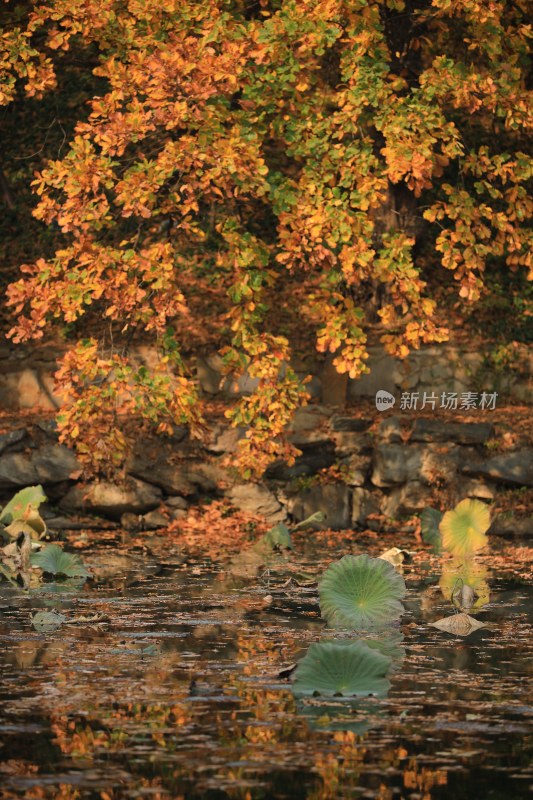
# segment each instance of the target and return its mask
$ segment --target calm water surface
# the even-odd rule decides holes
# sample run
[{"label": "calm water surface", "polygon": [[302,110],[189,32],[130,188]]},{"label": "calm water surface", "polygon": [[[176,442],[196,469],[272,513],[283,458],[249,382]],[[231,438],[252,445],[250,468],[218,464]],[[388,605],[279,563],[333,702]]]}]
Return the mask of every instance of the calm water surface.
[{"label": "calm water surface", "polygon": [[[311,643],[333,638],[320,619],[316,588],[311,583],[337,554],[328,549],[326,559],[318,537],[312,537],[290,557],[276,556],[268,570],[244,556],[217,565],[201,559],[185,562],[181,553],[169,551],[164,558],[126,557],[114,565],[114,549],[95,546],[84,555],[98,577],[78,591],[54,585],[24,593],[0,583],[0,798],[160,798],[383,798],[465,799],[530,797],[533,789],[532,749],[533,597],[529,577],[507,544],[507,564],[484,557],[476,576],[490,590],[489,602],[473,614],[488,626],[463,638],[437,630],[429,623],[454,612],[445,594],[454,569],[429,556],[404,567],[408,593],[400,625],[385,635],[394,658],[388,695],[355,700],[296,699],[284,670],[304,655]],[[29,613],[55,608],[70,616],[103,613],[110,619],[106,625],[66,625],[46,635],[33,630]]]}]

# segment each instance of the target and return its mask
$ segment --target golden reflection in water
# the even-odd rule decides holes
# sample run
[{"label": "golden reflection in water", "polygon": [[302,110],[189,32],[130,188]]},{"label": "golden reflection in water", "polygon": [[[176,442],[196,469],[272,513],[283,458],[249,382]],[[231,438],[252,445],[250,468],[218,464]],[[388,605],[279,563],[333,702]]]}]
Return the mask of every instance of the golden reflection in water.
[{"label": "golden reflection in water", "polygon": [[[490,601],[490,591],[488,582],[489,572],[487,567],[472,557],[466,558],[454,558],[443,562],[439,585],[443,596],[455,606],[466,611],[480,609]],[[473,595],[464,588],[468,587],[472,590]]]}]

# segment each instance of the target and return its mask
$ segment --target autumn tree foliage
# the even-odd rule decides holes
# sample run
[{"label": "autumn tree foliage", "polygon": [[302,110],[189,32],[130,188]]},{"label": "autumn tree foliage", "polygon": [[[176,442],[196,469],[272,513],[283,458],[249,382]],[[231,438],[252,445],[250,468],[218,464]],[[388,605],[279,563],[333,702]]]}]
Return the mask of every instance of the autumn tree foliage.
[{"label": "autumn tree foliage", "polygon": [[[446,339],[417,258],[417,243],[423,231],[434,252],[433,265],[451,271],[463,302],[474,302],[482,295],[487,264],[497,259],[506,270],[531,270],[530,200],[525,189],[532,168],[525,144],[532,124],[528,88],[530,27],[525,0],[246,0],[52,0],[7,4],[0,42],[0,104],[11,103],[23,92],[35,97],[54,91],[64,58],[73,53],[92,54],[95,93],[87,108],[80,108],[68,150],[34,176],[35,218],[56,229],[62,240],[54,256],[21,266],[23,277],[9,286],[6,299],[15,317],[10,335],[16,343],[39,338],[52,323],[66,326],[78,336],[60,365],[58,381],[67,402],[60,418],[61,432],[94,467],[123,458],[128,445],[121,421],[132,413],[166,431],[174,423],[200,424],[201,408],[191,367],[185,358],[191,338],[216,325],[224,341],[221,351],[228,373],[248,373],[259,381],[257,390],[228,411],[234,423],[249,426],[238,456],[245,476],[259,475],[274,458],[294,455],[281,436],[295,408],[306,399],[305,379],[291,367],[291,330],[280,324],[280,308],[290,312],[292,328],[313,328],[319,353],[333,352],[336,369],[356,378],[365,368],[368,325],[377,311],[386,350],[402,357],[422,343]],[[130,357],[131,342],[141,334],[159,343],[160,363],[141,367]]]}]

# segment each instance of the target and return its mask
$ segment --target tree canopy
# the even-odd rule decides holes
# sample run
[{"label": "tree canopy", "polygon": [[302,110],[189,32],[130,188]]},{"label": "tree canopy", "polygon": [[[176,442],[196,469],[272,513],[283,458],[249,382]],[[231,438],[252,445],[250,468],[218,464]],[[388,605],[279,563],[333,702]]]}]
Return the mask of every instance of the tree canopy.
[{"label": "tree canopy", "polygon": [[[356,378],[366,367],[368,326],[378,320],[385,349],[403,358],[422,343],[444,341],[449,333],[438,317],[428,280],[439,267],[453,275],[461,302],[472,303],[482,297],[487,267],[496,262],[505,271],[526,270],[531,280],[531,201],[525,188],[532,169],[527,143],[532,124],[528,94],[530,25],[525,0],[248,0],[50,0],[7,4],[1,15],[0,104],[17,103],[24,94],[37,99],[55,91],[66,64],[90,90],[88,102],[73,109],[72,135],[58,158],[50,158],[34,176],[35,217],[55,231],[54,251],[21,266],[23,276],[9,285],[6,299],[14,314],[13,341],[37,340],[53,323],[69,328],[73,341],[58,370],[59,386],[67,401],[59,420],[62,434],[94,468],[126,454],[123,415],[136,414],[167,432],[174,423],[201,424],[201,403],[186,355],[209,329],[219,329],[226,370],[259,378],[258,388],[228,412],[234,423],[249,426],[240,444],[239,462],[245,476],[259,475],[275,457],[291,458],[295,452],[282,438],[294,409],[306,399],[305,379],[291,365],[291,339],[299,329],[314,331],[318,352],[334,354],[335,369]],[[130,356],[131,341],[141,334],[157,342],[161,359],[150,368],[138,365]]]}]

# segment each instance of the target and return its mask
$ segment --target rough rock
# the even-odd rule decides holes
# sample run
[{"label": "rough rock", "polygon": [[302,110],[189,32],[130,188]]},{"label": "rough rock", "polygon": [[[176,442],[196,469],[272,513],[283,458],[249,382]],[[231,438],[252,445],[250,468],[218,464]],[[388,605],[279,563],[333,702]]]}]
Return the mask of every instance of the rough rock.
[{"label": "rough rock", "polygon": [[315,527],[322,529],[330,528],[336,530],[350,529],[351,525],[351,490],[344,484],[318,484],[289,498],[288,508],[293,517],[298,521],[302,521],[318,511],[322,512],[325,516],[325,521]]},{"label": "rough rock", "polygon": [[206,444],[206,448],[209,452],[216,453],[229,453],[235,451],[238,443],[245,435],[246,429],[242,427],[233,427],[219,423],[216,423],[211,430],[210,441]]},{"label": "rough rock", "polygon": [[369,453],[373,447],[373,438],[370,433],[366,432],[361,433],[349,431],[340,431],[332,434],[336,447],[337,453],[341,455],[347,455],[353,453]]},{"label": "rough rock", "polygon": [[38,475],[40,483],[58,483],[79,477],[81,473],[81,465],[72,451],[64,445],[47,445],[38,449],[32,456],[32,460]]},{"label": "rough rock", "polygon": [[165,503],[169,508],[174,509],[186,510],[189,508],[189,504],[183,497],[179,496],[174,496],[166,498]]},{"label": "rough rock", "polygon": [[371,464],[371,457],[367,455],[352,454],[340,460],[339,465],[342,470],[344,482],[349,486],[363,486],[369,476]]},{"label": "rough rock", "polygon": [[161,490],[157,487],[133,478],[125,485],[119,485],[105,481],[92,483],[84,485],[79,484],[71,488],[65,496],[59,503],[59,507],[65,512],[77,512],[81,511],[99,514],[113,520],[120,520],[123,513],[143,514],[159,506],[162,495]]},{"label": "rough rock", "polygon": [[286,512],[272,492],[264,486],[251,483],[247,483],[234,486],[227,492],[227,496],[236,507],[242,511],[247,513],[265,516],[268,520],[274,523],[280,522],[285,520],[287,516]]},{"label": "rough rock", "polygon": [[461,496],[461,499],[465,497],[470,498],[475,498],[483,500],[494,500],[494,490],[488,486],[484,482],[471,479],[466,479],[461,476],[458,482],[458,492]]},{"label": "rough rock", "polygon": [[410,438],[411,442],[455,442],[461,444],[484,444],[493,434],[493,426],[489,423],[473,423],[445,422],[438,420],[416,419],[413,428]]},{"label": "rough rock", "polygon": [[486,461],[478,463],[468,463],[463,466],[462,472],[471,475],[485,477],[503,483],[521,486],[533,486],[533,449],[525,449],[505,454],[496,456]]},{"label": "rough rock", "polygon": [[28,436],[28,431],[24,428],[22,428],[0,434],[0,454],[7,450],[11,452],[24,448],[24,443]]},{"label": "rough rock", "polygon": [[375,514],[380,512],[380,506],[376,497],[368,490],[361,488],[354,488],[352,495],[352,513],[351,518],[353,527],[360,527],[364,526],[370,514]]},{"label": "rough rock", "polygon": [[508,518],[500,517],[496,517],[488,531],[488,536],[495,535],[511,538],[533,538],[533,518],[518,518],[512,517]]},{"label": "rough rock", "polygon": [[397,444],[402,442],[402,437],[400,421],[397,417],[390,417],[382,420],[378,427],[377,438],[379,442],[386,443],[395,443]]},{"label": "rough rock", "polygon": [[354,432],[359,433],[367,431],[373,420],[361,418],[356,418],[339,415],[333,415],[330,421],[330,427],[332,431]]},{"label": "rough rock", "polygon": [[431,485],[439,485],[453,479],[461,454],[458,447],[454,445],[429,445],[425,447],[416,445],[380,444],[374,452],[374,467],[371,480],[374,485],[383,488],[400,485],[409,481],[419,481]]},{"label": "rough rock", "polygon": [[156,530],[168,527],[170,520],[160,511],[156,509],[145,514],[141,518],[142,530]]},{"label": "rough rock", "polygon": [[304,431],[316,430],[319,427],[331,416],[331,410],[319,405],[308,405],[297,409],[292,420],[289,427],[293,433],[298,433]]},{"label": "rough rock", "polygon": [[302,455],[297,457],[294,465],[290,467],[282,462],[276,462],[269,467],[266,472],[266,478],[284,481],[289,481],[296,478],[313,475],[323,469],[326,469],[334,464],[336,459],[334,443],[321,441],[317,444],[315,443],[303,444],[299,447],[302,451]]},{"label": "rough rock", "polygon": [[383,498],[381,505],[381,510],[387,517],[394,517],[398,515],[415,513],[421,511],[432,504],[432,490],[427,486],[417,481],[411,481],[400,487],[393,489],[389,495]]},{"label": "rough rock", "polygon": [[182,495],[186,496],[194,494],[196,490],[194,482],[189,479],[187,467],[183,464],[174,464],[167,461],[164,452],[158,460],[137,453],[131,460],[127,467],[128,474],[161,488],[169,495]]},{"label": "rough rock", "polygon": [[34,464],[29,458],[21,453],[8,453],[0,457],[0,489],[17,489],[21,487],[33,485],[39,483],[39,477]]},{"label": "rough rock", "polygon": [[222,377],[222,372],[223,362],[219,355],[212,355],[205,358],[198,358],[197,363],[197,374],[199,385],[203,392],[214,395],[219,393],[221,389]]}]

